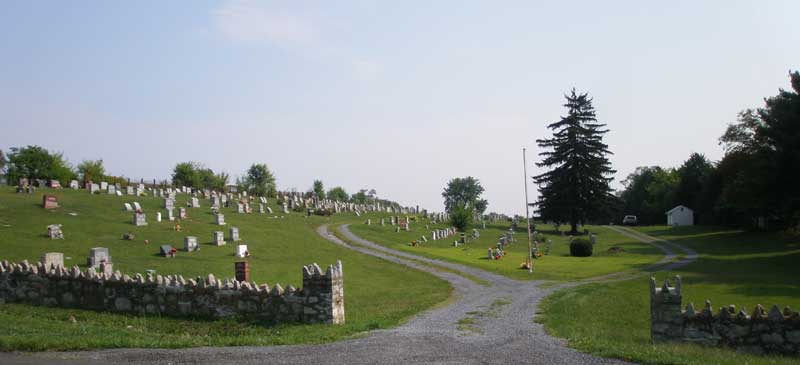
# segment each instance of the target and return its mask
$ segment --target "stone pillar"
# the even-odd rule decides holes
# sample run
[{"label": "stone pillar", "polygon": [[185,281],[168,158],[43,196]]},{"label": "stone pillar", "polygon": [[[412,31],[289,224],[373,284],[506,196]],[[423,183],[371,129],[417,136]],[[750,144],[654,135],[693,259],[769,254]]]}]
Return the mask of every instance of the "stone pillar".
[{"label": "stone pillar", "polygon": [[682,337],[682,333],[683,319],[681,307],[682,298],[681,289],[681,280],[680,276],[675,276],[675,287],[670,287],[669,279],[666,279],[662,287],[657,289],[655,279],[651,276],[650,283],[651,330],[651,339],[654,343],[658,343],[674,341],[680,341]]},{"label": "stone pillar", "polygon": [[324,275],[318,265],[314,264],[303,267],[303,297],[304,295],[302,321],[306,323],[318,323],[341,324],[345,324],[342,264],[339,260],[336,265],[329,266]]}]

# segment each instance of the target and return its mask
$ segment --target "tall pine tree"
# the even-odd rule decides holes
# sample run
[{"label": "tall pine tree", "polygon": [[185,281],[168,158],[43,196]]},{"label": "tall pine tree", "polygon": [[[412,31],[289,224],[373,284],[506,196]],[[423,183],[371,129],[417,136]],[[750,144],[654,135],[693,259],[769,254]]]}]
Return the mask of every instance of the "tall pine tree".
[{"label": "tall pine tree", "polygon": [[573,234],[577,234],[577,226],[599,216],[612,195],[609,183],[614,178],[609,176],[615,173],[607,157],[611,153],[602,141],[603,135],[608,132],[605,126],[597,121],[591,98],[586,94],[577,95],[574,88],[569,95],[565,95],[567,102],[564,106],[568,109],[568,115],[557,122],[551,124],[547,127],[554,131],[552,139],[537,139],[537,144],[544,151],[539,154],[544,159],[536,166],[550,168],[547,172],[532,178],[539,187],[540,196],[537,202],[538,211],[543,219],[561,223],[569,223]]}]

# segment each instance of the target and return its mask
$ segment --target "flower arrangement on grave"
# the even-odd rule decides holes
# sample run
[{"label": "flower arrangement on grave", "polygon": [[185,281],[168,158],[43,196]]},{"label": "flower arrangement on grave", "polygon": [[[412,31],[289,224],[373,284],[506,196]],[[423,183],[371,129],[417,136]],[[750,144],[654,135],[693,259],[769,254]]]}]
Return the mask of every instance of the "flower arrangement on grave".
[{"label": "flower arrangement on grave", "polygon": [[181,231],[181,227],[180,224],[176,224],[174,228],[175,230],[175,231],[179,232]]}]

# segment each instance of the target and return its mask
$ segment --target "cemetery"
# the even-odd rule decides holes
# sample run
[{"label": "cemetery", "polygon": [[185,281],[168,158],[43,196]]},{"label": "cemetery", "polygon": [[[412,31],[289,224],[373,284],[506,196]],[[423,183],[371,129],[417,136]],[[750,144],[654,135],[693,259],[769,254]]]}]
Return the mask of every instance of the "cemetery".
[{"label": "cemetery", "polygon": [[[332,222],[356,223],[355,214],[343,214],[327,217],[289,212],[282,219],[264,214],[235,214],[236,207],[220,208],[228,225],[224,231],[206,205],[191,210],[185,219],[157,222],[152,217],[159,213],[166,214],[165,200],[142,188],[135,208],[127,195],[91,193],[83,189],[44,190],[59,200],[58,208],[43,209],[40,190],[33,194],[15,194],[15,188],[0,187],[0,199],[14,214],[0,207],[0,216],[7,225],[0,233],[4,246],[0,253],[4,278],[0,283],[9,283],[17,289],[29,277],[39,283],[50,282],[55,291],[61,281],[91,282],[107,275],[107,284],[116,287],[120,300],[105,301],[109,307],[78,306],[77,303],[94,303],[90,297],[81,302],[78,293],[72,293],[70,302],[63,302],[64,292],[12,295],[0,284],[0,322],[31,328],[28,334],[5,337],[5,329],[0,328],[0,349],[50,350],[86,348],[86,336],[68,320],[73,316],[80,323],[125,323],[140,315],[116,313],[115,301],[127,313],[143,313],[148,335],[143,337],[131,332],[124,325],[102,325],[104,335],[98,336],[91,347],[107,347],[122,343],[134,347],[224,345],[248,343],[261,345],[329,341],[371,329],[392,327],[412,314],[448,299],[450,289],[448,283],[423,272],[406,270],[399,266],[387,266],[384,261],[350,251],[329,243],[314,232],[316,225]],[[252,310],[266,316],[251,316],[249,312],[231,317],[227,315],[211,321],[182,321],[187,315],[192,318],[211,313],[206,300],[191,300],[186,295],[200,295],[200,285],[207,285],[209,275],[213,275],[221,287],[201,290],[248,291],[241,297],[254,302],[282,294],[290,303],[303,297],[305,268],[311,262],[334,263],[340,261],[346,270],[342,286],[345,305],[341,323],[325,327],[294,324],[276,331],[267,322],[309,322],[311,318],[303,307],[286,313],[277,301],[270,307]],[[180,300],[136,297],[123,291],[138,285],[157,292],[181,290]],[[242,259],[249,262],[247,285],[235,281],[235,262]],[[235,302],[218,303],[218,313],[236,313],[240,305]],[[67,272],[48,273],[37,266],[36,262],[60,265]],[[191,201],[191,195],[179,193],[174,196],[174,208]],[[180,335],[187,325],[196,333],[215,333],[211,336],[184,337]],[[48,312],[64,318],[64,325],[53,329]],[[279,212],[281,205],[273,198],[264,204]],[[377,295],[370,289],[376,286],[388,288]],[[146,313],[164,313],[166,317],[152,317]],[[305,298],[306,302],[323,303],[327,301]],[[181,289],[175,289],[175,281],[184,283]],[[101,311],[76,310],[77,306]],[[176,221],[181,227],[180,233],[174,229]],[[237,245],[244,247],[238,258]],[[157,308],[147,304],[166,303]],[[289,319],[279,321],[276,313]],[[132,209],[119,209],[127,204]]]},{"label": "cemetery", "polygon": [[[17,194],[9,190],[2,191],[18,212],[8,230],[21,239],[3,251],[0,267],[0,301],[0,319],[40,325],[23,314],[67,311],[84,322],[93,314],[72,311],[95,311],[108,320],[122,316],[149,318],[154,333],[161,333],[177,346],[218,345],[243,341],[237,336],[221,334],[212,338],[184,339],[170,335],[171,328],[183,325],[183,318],[209,318],[194,325],[213,332],[217,326],[231,326],[253,334],[244,340],[251,344],[302,343],[326,336],[327,341],[364,330],[378,319],[389,328],[410,315],[449,298],[449,283],[424,272],[407,270],[326,242],[313,231],[321,224],[331,224],[384,247],[423,258],[442,260],[537,285],[544,279],[551,286],[609,275],[629,275],[633,278],[616,283],[591,284],[556,292],[542,302],[542,313],[536,318],[553,335],[575,338],[576,333],[562,331],[565,324],[580,321],[596,333],[616,329],[592,314],[592,320],[573,313],[597,313],[585,307],[607,299],[633,313],[643,313],[635,326],[622,337],[634,334],[649,343],[703,343],[706,347],[678,347],[670,356],[689,358],[698,351],[721,358],[730,357],[724,347],[742,347],[747,353],[796,354],[796,313],[789,308],[800,307],[796,297],[761,295],[756,302],[720,292],[707,284],[659,287],[633,296],[641,287],[643,270],[663,259],[663,250],[613,226],[584,226],[578,238],[565,233],[563,227],[536,222],[533,235],[532,274],[524,266],[528,253],[524,227],[508,217],[490,217],[463,234],[448,225],[447,216],[414,211],[389,211],[381,208],[322,202],[321,208],[339,212],[332,215],[307,214],[309,204],[289,193],[256,202],[277,209],[288,207],[283,215],[253,214],[236,214],[240,205],[210,202],[209,209],[192,209],[196,197],[186,193],[172,193],[165,199],[146,188],[139,189],[136,202],[115,194],[94,194],[82,189],[36,191],[59,203],[48,207],[34,194]],[[34,334],[14,337],[8,349],[63,348],[80,348],[76,342]],[[314,294],[320,285],[308,283],[307,278],[328,275],[338,271],[339,288]],[[659,231],[657,227],[641,227],[636,230],[653,235],[684,233],[694,238],[701,226]],[[582,343],[586,352],[609,346],[608,341],[631,341],[609,332],[608,336]],[[137,339],[112,326],[115,340],[135,346],[159,346],[154,342]],[[594,250],[590,256],[576,258],[571,243],[583,240]],[[45,214],[50,223],[46,236],[28,232]],[[573,291],[591,293],[592,301],[563,299]],[[326,273],[308,262],[341,262]],[[377,297],[370,288],[382,281],[391,290]],[[683,293],[682,299],[659,299],[664,292]],[[697,273],[678,271],[686,282],[698,279]],[[730,311],[728,303],[744,305],[750,310]],[[724,304],[722,311],[705,304],[707,299]],[[754,328],[756,322],[765,329],[746,333],[735,328]],[[464,273],[468,279],[486,286],[486,280]],[[386,306],[378,303],[396,303],[402,297],[406,307]],[[271,332],[274,324],[284,325],[281,336]],[[331,323],[322,329],[302,323]],[[66,335],[73,332],[68,325],[57,330]],[[781,281],[762,271],[763,280]],[[322,310],[320,303],[340,303]],[[348,266],[347,278],[342,274],[341,266]],[[408,292],[420,293],[409,302]],[[160,220],[162,212],[173,219]],[[147,215],[158,217],[148,223]]]}]

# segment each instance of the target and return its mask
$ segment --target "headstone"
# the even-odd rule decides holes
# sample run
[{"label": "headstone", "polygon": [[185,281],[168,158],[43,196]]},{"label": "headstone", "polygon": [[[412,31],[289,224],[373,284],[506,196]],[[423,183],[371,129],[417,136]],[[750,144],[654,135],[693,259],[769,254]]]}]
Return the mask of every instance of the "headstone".
[{"label": "headstone", "polygon": [[60,189],[62,188],[60,182],[61,181],[55,180],[50,180],[50,187],[54,189]]},{"label": "headstone", "polygon": [[178,209],[179,215],[179,219],[186,219],[187,217],[187,212],[186,208],[181,207]]},{"label": "headstone", "polygon": [[198,198],[196,197],[192,197],[191,200],[191,205],[189,205],[193,208],[198,208],[200,207],[200,203]]},{"label": "headstone", "polygon": [[53,266],[58,267],[64,267],[64,258],[63,253],[57,252],[49,252],[42,254],[40,261],[43,263],[45,268],[49,271]]},{"label": "headstone", "polygon": [[167,209],[174,209],[175,200],[170,198],[165,198],[164,201],[164,208]]},{"label": "headstone", "polygon": [[69,184],[69,186],[70,188],[75,190],[79,189],[79,184],[77,180],[71,180]]},{"label": "headstone", "polygon": [[184,239],[184,250],[188,252],[196,251],[199,250],[198,242],[197,241],[197,237],[193,236],[186,236]]},{"label": "headstone", "polygon": [[133,206],[135,210],[135,211],[140,212],[142,211],[142,209],[141,205],[137,202],[133,202]]},{"label": "headstone", "polygon": [[101,262],[105,262],[109,263],[113,260],[109,254],[108,248],[100,247],[90,248],[89,255],[87,258],[87,266],[91,268],[95,268],[99,267]]},{"label": "headstone", "polygon": [[145,214],[140,212],[135,212],[133,216],[133,224],[136,226],[145,226],[147,225],[146,218]]},{"label": "headstone", "polygon": [[287,203],[283,203],[283,212],[284,214],[288,214],[289,213],[289,209]]},{"label": "headstone", "polygon": [[127,203],[124,203],[125,210],[129,212],[133,211],[133,206],[132,208],[131,204],[126,202]]},{"label": "headstone", "polygon": [[108,184],[107,182],[103,181],[101,181],[100,186],[100,190],[107,190],[109,185]]},{"label": "headstone", "polygon": [[52,224],[48,226],[48,237],[51,239],[64,239],[64,236],[60,224]]},{"label": "headstone", "polygon": [[59,207],[57,197],[52,195],[43,195],[42,200],[42,207],[45,209],[54,209]]},{"label": "headstone", "polygon": [[221,231],[214,231],[213,236],[213,243],[217,246],[222,246],[226,244],[225,240],[224,239],[224,233]]},{"label": "headstone", "polygon": [[134,187],[130,185],[129,184],[126,188],[126,194],[129,195],[134,195]]},{"label": "headstone", "polygon": [[233,242],[239,241],[240,240],[238,227],[230,227],[229,230],[230,241]]},{"label": "headstone", "polygon": [[245,261],[240,262],[235,262],[235,280],[242,282],[250,282],[249,269],[249,263]]},{"label": "headstone", "polygon": [[117,196],[121,196],[123,195],[121,191],[122,190],[116,190],[116,194]]},{"label": "headstone", "polygon": [[173,221],[175,220],[174,211],[173,209],[167,209],[167,220],[169,221]]},{"label": "headstone", "polygon": [[224,215],[222,214],[216,214],[215,217],[215,224],[218,225],[225,225]]},{"label": "headstone", "polygon": [[[115,186],[113,185],[108,185],[107,189],[107,193],[111,195],[117,195],[118,191],[117,191]],[[121,195],[120,193],[119,195]]]},{"label": "headstone", "polygon": [[100,188],[98,184],[96,184],[92,183],[91,185],[90,183],[90,193],[93,194],[98,193],[100,192]]},{"label": "headstone", "polygon": [[265,213],[265,207],[263,203],[259,203],[259,213],[261,214]]},{"label": "headstone", "polygon": [[108,276],[113,275],[114,272],[113,267],[113,263],[104,261],[101,261],[99,265],[99,270],[100,272],[105,274]]},{"label": "headstone", "polygon": [[272,211],[271,207],[267,206],[266,208],[268,213],[271,214],[273,213],[273,209]]},{"label": "headstone", "polygon": [[237,245],[235,249],[235,257],[240,258],[244,258],[250,255],[247,247],[247,245]]},{"label": "headstone", "polygon": [[162,220],[162,216],[161,212],[156,212],[156,220],[157,222],[161,222]]},{"label": "headstone", "polygon": [[172,246],[168,245],[161,245],[160,248],[160,254],[165,257],[175,257],[176,251]]}]

